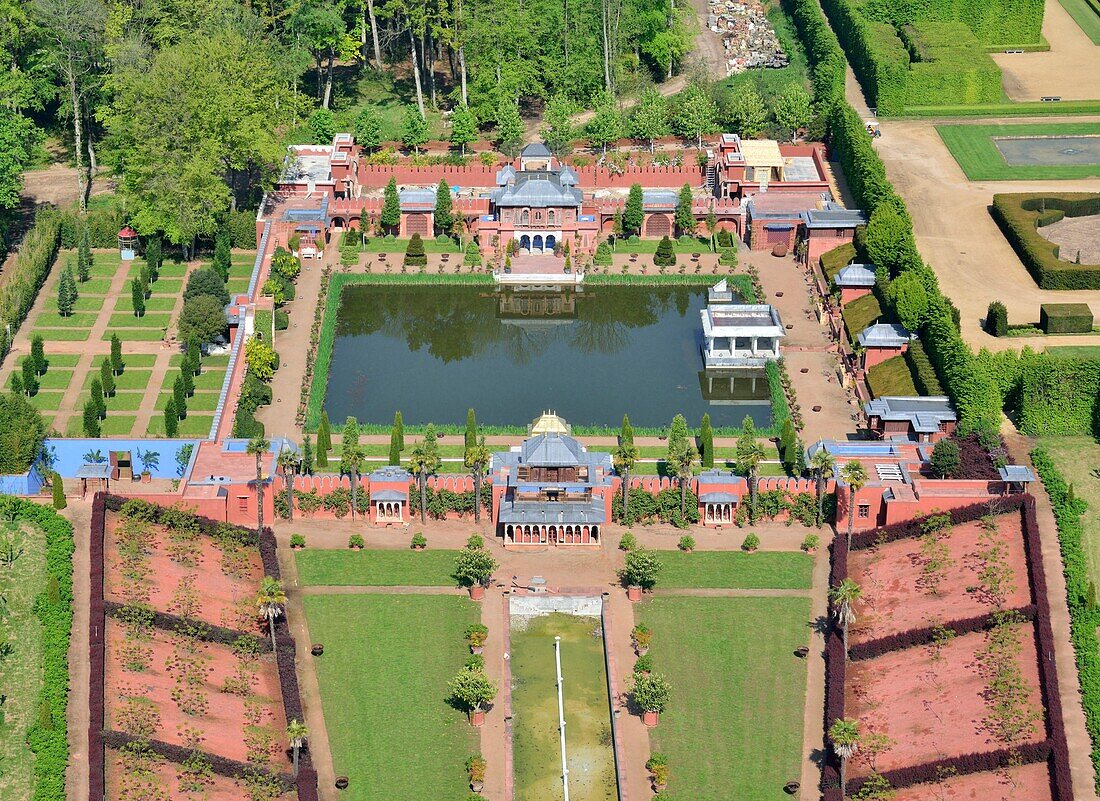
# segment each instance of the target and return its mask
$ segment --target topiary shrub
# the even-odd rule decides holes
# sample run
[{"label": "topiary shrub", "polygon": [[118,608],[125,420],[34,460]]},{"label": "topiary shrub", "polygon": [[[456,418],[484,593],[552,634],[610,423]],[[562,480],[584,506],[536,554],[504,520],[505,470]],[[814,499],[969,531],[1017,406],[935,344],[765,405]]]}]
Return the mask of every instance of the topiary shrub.
[{"label": "topiary shrub", "polygon": [[59,473],[55,472],[51,476],[52,492],[52,496],[53,508],[57,510],[65,509],[67,506],[67,502],[64,490],[63,480]]},{"label": "topiary shrub", "polygon": [[611,266],[613,259],[612,250],[607,242],[600,242],[597,247],[593,260],[593,264],[600,266]]},{"label": "topiary shrub", "polygon": [[754,533],[750,533],[745,538],[741,546],[741,549],[746,552],[754,552],[759,548],[760,540],[758,536]]},{"label": "topiary shrub", "polygon": [[657,247],[654,257],[654,264],[659,267],[664,267],[676,265],[676,257],[671,240],[667,235],[662,238]]},{"label": "topiary shrub", "polygon": [[465,266],[482,266],[482,261],[481,254],[479,249],[477,243],[471,240],[466,247],[464,258],[464,262]]},{"label": "topiary shrub", "polygon": [[632,532],[628,531],[621,536],[618,547],[621,551],[632,551],[638,547],[637,541],[635,536]]},{"label": "topiary shrub", "polygon": [[987,332],[996,337],[1003,337],[1007,335],[1008,329],[1008,323],[1007,310],[1004,304],[999,301],[992,301],[988,307],[985,323],[985,328]]},{"label": "topiary shrub", "polygon": [[423,242],[419,234],[414,233],[411,238],[407,247],[404,259],[404,266],[423,266],[427,265],[427,257]]},{"label": "topiary shrub", "polygon": [[1093,315],[1087,303],[1065,303],[1063,304],[1042,304],[1040,308],[1040,328],[1047,334],[1076,333],[1087,333],[1092,331],[1093,323]]}]

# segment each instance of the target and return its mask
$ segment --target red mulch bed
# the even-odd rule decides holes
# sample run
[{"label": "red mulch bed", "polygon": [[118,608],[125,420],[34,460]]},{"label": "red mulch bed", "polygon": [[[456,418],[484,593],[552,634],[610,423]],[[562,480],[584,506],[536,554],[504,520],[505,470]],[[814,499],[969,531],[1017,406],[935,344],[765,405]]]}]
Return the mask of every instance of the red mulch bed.
[{"label": "red mulch bed", "polygon": [[[953,527],[942,539],[948,546],[952,563],[946,570],[934,596],[922,583],[921,539],[902,539],[873,548],[851,552],[848,563],[850,577],[862,587],[863,595],[857,609],[857,620],[850,630],[851,643],[858,643],[943,622],[974,617],[994,611],[994,607],[977,591],[966,590],[978,587],[981,565],[977,557],[982,530],[978,522]],[[1013,572],[1015,589],[1006,599],[1005,608],[1017,608],[1029,604],[1031,599],[1020,516],[1011,514],[997,516],[998,539],[1007,545],[1007,561]]]},{"label": "red mulch bed", "polygon": [[[124,671],[118,650],[125,640],[123,625],[108,618],[106,634],[107,651],[105,689],[108,728],[122,730],[115,717],[123,702],[122,696],[140,695],[154,703],[160,716],[160,726],[154,738],[171,744],[186,745],[179,729],[185,727],[202,730],[203,739],[199,746],[202,750],[242,762],[247,761],[245,702],[244,697],[221,692],[225,678],[233,675],[238,659],[230,647],[214,643],[203,643],[207,674],[204,690],[209,704],[205,715],[193,716],[183,713],[172,698],[176,678],[164,668],[174,651],[169,633],[157,630],[149,644],[154,654],[148,670],[138,672]],[[278,672],[274,659],[269,653],[258,657],[256,668],[257,679],[251,688],[263,710],[260,725],[273,728],[278,752],[272,756],[273,763],[281,769],[284,759],[279,755],[289,747],[285,739],[286,720],[281,700]]]},{"label": "red mulch bed", "polygon": [[[263,568],[258,549],[247,551],[247,563],[242,563],[241,578],[228,577],[222,570],[220,551],[209,537],[201,536],[196,540],[200,553],[197,567],[183,565],[170,559],[166,547],[168,543],[163,527],[153,526],[158,538],[149,557],[150,575],[154,581],[149,602],[150,606],[160,611],[176,613],[171,607],[174,592],[184,576],[197,571],[199,575],[196,585],[201,597],[201,607],[195,616],[207,623],[240,630],[242,621],[240,613],[246,607],[255,612],[254,599],[257,587],[263,576]],[[104,595],[107,600],[124,603],[126,599],[120,593],[122,581],[115,530],[118,520],[117,515],[109,514],[106,521],[107,529],[105,547],[105,586]],[[248,630],[260,630],[251,626],[256,622],[254,614]]]},{"label": "red mulch bed", "polygon": [[[929,648],[912,648],[849,664],[845,693],[846,716],[859,719],[861,731],[885,735],[893,741],[891,747],[877,758],[876,767],[881,772],[955,756],[994,750],[1004,746],[989,733],[984,723],[989,708],[983,698],[987,683],[978,672],[976,653],[987,643],[984,632],[957,636],[942,648],[940,658],[934,662]],[[1043,710],[1041,697],[1033,625],[1029,623],[1018,626],[1022,646],[1019,661],[1023,678],[1030,691],[1030,706],[1037,711]],[[853,778],[867,775],[871,771],[868,762],[857,754],[849,772]],[[1040,742],[1045,739],[1044,724],[1038,719],[1028,742]]]},{"label": "red mulch bed", "polygon": [[[180,791],[178,777],[179,766],[161,759],[151,769],[152,774],[144,785],[161,788],[164,798],[170,798],[176,801],[247,801],[249,794],[243,784],[234,779],[217,775],[212,775],[202,794],[185,793]],[[105,754],[106,768],[106,797],[112,801],[125,801],[120,783],[125,773],[119,755],[115,750],[108,749]],[[295,797],[292,793],[286,793],[278,797],[283,800]]]},{"label": "red mulch bed", "polygon": [[1004,801],[1051,801],[1049,769],[1047,763],[1043,762],[1007,769],[1002,771],[984,772],[950,778],[940,783],[916,785],[896,792],[892,801]]}]

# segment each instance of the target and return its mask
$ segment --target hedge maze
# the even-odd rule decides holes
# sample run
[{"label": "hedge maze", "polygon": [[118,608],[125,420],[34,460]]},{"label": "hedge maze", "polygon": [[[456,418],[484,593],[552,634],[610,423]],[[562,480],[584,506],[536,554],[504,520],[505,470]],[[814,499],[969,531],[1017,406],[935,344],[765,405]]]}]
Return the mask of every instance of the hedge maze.
[{"label": "hedge maze", "polygon": [[991,49],[1039,43],[1043,12],[1043,0],[998,0],[971,4],[960,0],[930,0],[918,4],[904,0],[825,0],[822,4],[872,106],[883,116],[903,114],[910,107],[993,104],[1002,101],[1001,71],[986,52]]},{"label": "hedge maze", "polygon": [[1014,193],[994,195],[991,214],[1040,288],[1062,290],[1100,289],[1100,265],[1081,264],[1059,259],[1059,246],[1043,237],[1037,229],[1070,217],[1100,215],[1100,194],[1088,193]]}]

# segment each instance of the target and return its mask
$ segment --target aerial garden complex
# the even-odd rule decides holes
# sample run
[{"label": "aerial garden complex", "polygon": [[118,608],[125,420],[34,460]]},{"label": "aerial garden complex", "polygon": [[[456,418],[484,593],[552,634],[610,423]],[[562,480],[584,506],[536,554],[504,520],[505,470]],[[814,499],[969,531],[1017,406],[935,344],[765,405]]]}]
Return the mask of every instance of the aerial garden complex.
[{"label": "aerial garden complex", "polygon": [[0,9],[0,258],[0,799],[124,801],[729,801],[959,798],[1088,801],[1100,790],[1100,81],[1100,10],[1092,0],[1002,0],[981,4],[787,0],[686,4],[662,0],[408,4],[311,0],[285,7],[216,0],[202,11],[95,0],[36,0]]}]

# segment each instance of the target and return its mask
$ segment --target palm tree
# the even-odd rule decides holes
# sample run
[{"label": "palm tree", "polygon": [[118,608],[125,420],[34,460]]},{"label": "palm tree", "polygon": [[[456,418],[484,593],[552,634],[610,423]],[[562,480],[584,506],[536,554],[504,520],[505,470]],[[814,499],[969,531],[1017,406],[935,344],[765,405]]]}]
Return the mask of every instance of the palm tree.
[{"label": "palm tree", "polygon": [[262,465],[263,455],[270,449],[270,441],[262,436],[253,437],[249,442],[246,450],[248,454],[255,456],[256,468],[256,476],[257,518],[257,533],[261,536],[263,529],[263,486]]},{"label": "palm tree", "polygon": [[840,759],[840,781],[842,798],[844,797],[846,780],[846,763],[858,750],[860,737],[858,721],[850,719],[836,719],[828,730],[828,737],[834,751]]},{"label": "palm tree", "polygon": [[748,479],[750,494],[750,510],[749,519],[750,525],[755,523],[757,503],[757,482],[759,466],[766,456],[764,449],[757,440],[753,439],[746,443],[739,443],[736,463],[739,472],[744,473]]},{"label": "palm tree", "polygon": [[279,580],[270,576],[265,576],[261,581],[256,600],[260,614],[268,620],[273,651],[276,651],[276,644],[274,627],[276,619],[282,615],[287,601],[287,597]]},{"label": "palm tree", "polygon": [[859,461],[851,460],[844,464],[840,472],[840,477],[849,487],[848,521],[847,532],[847,545],[850,550],[856,512],[855,503],[856,493],[866,484],[868,476],[865,469]]},{"label": "palm tree", "polygon": [[844,578],[840,584],[830,590],[829,599],[833,606],[833,615],[842,632],[844,650],[846,659],[848,652],[848,636],[849,626],[856,621],[855,604],[861,597],[862,591],[859,585],[850,578]]},{"label": "palm tree", "polygon": [[634,445],[633,441],[621,441],[613,455],[613,463],[615,471],[622,477],[622,492],[623,520],[628,519],[628,509],[630,474],[637,461],[639,454],[638,448]]},{"label": "palm tree", "polygon": [[466,449],[464,463],[471,472],[474,483],[474,510],[475,522],[480,522],[481,502],[481,490],[483,478],[491,460],[491,454],[486,445],[485,437],[481,436],[477,442]]},{"label": "palm tree", "polygon": [[288,518],[289,521],[293,521],[293,502],[294,498],[293,477],[293,473],[296,469],[297,463],[297,459],[293,451],[284,447],[280,452],[278,458],[278,466],[282,470],[284,479],[286,483]]},{"label": "palm tree", "polygon": [[435,474],[441,465],[434,426],[430,423],[426,428],[424,438],[413,447],[409,460],[411,472],[416,476],[420,494],[420,512],[422,523],[426,523],[426,483],[428,476]]},{"label": "palm tree", "polygon": [[309,735],[307,727],[301,722],[296,719],[292,719],[288,724],[286,730],[286,736],[293,750],[293,774],[295,778],[298,774],[299,752]]},{"label": "palm tree", "polygon": [[817,522],[818,526],[822,525],[824,516],[823,508],[825,481],[832,476],[835,463],[834,457],[824,447],[820,447],[818,451],[813,454],[810,461],[810,465],[816,476],[817,511]]}]

